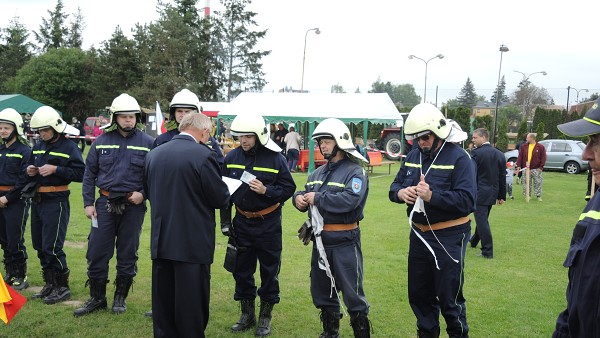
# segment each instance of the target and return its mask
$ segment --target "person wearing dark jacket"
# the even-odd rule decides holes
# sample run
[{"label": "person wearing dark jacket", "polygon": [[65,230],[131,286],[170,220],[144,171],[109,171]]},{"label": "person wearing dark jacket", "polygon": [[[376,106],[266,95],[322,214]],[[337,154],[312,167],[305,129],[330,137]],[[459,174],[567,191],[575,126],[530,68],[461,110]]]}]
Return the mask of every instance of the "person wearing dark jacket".
[{"label": "person wearing dark jacket", "polygon": [[152,303],[153,313],[154,337],[203,337],[209,318],[210,280],[210,267],[213,262],[215,245],[215,209],[227,207],[230,198],[227,186],[221,179],[220,168],[216,159],[216,155],[205,143],[209,139],[211,124],[209,118],[201,114],[189,114],[182,119],[179,126],[181,132],[170,141],[151,151],[147,157],[144,172],[144,185],[152,207],[151,213]]},{"label": "person wearing dark jacket", "polygon": [[[74,316],[81,316],[107,307],[106,292],[106,285],[109,281],[109,263],[116,249],[116,266],[115,291],[112,312],[118,314],[126,311],[126,299],[137,271],[139,240],[146,211],[145,194],[142,183],[144,162],[154,139],[141,131],[141,111],[137,100],[128,94],[122,94],[113,100],[110,108],[111,120],[104,133],[98,137],[92,145],[86,159],[86,167],[82,188],[83,203],[86,217],[93,221],[88,238],[87,261],[87,273],[90,290],[90,297],[83,306],[74,310]],[[99,198],[95,199],[96,186],[99,190]]]},{"label": "person wearing dark jacket", "polygon": [[[544,146],[536,141],[536,134],[530,132],[527,136],[527,142],[522,145],[519,150],[517,162],[517,172],[522,168],[528,167],[530,169],[529,190],[529,196],[530,198],[533,192],[536,196],[538,201],[542,202],[542,189],[543,179],[542,172],[546,162],[546,151]],[[524,182],[523,185],[523,195],[526,196],[526,187]]]},{"label": "person wearing dark jacket", "polygon": [[75,143],[64,137],[65,133],[78,135],[79,131],[66,123],[54,109],[48,106],[42,106],[36,110],[31,119],[30,127],[34,131],[39,132],[40,139],[33,147],[26,171],[27,184],[22,191],[22,197],[31,198],[32,202],[31,211],[31,234],[33,247],[37,252],[40,263],[45,284],[41,291],[32,295],[33,299],[42,298],[45,304],[53,304],[70,299],[69,278],[70,271],[67,264],[66,255],[63,248],[70,216],[69,187],[70,182],[82,182],[85,166],[81,153]]},{"label": "person wearing dark jacket", "polygon": [[[563,264],[568,270],[568,283],[566,289],[566,307],[558,316],[552,338],[589,337],[600,337],[600,320],[598,320],[598,310],[600,306],[600,270],[598,266],[600,259],[600,194],[596,193],[589,201],[579,216],[573,231],[569,249]],[[582,159],[589,162],[590,170],[594,176],[596,181],[600,183],[600,99],[592,105],[583,118],[557,126],[560,131],[570,137],[589,137],[589,141],[582,154]]]},{"label": "person wearing dark jacket", "polygon": [[0,193],[0,245],[3,250],[4,265],[6,269],[5,282],[16,290],[23,290],[29,286],[27,279],[27,261],[28,257],[24,239],[25,230],[29,211],[29,200],[21,198],[20,192],[25,185],[25,171],[32,152],[28,142],[23,135],[23,119],[17,111],[11,108],[6,108],[0,112],[0,136],[2,140],[0,147]]},{"label": "person wearing dark jacket", "polygon": [[476,247],[481,239],[481,256],[489,259],[493,258],[493,243],[491,230],[489,222],[489,215],[493,205],[496,204],[502,205],[506,199],[506,178],[505,159],[503,153],[489,144],[489,134],[487,130],[483,128],[479,128],[474,131],[472,140],[476,148],[471,152],[471,156],[476,165],[477,179],[477,193],[476,208],[474,213],[476,224],[476,229],[470,241],[471,247]]},{"label": "person wearing dark jacket", "polygon": [[[310,289],[314,305],[320,310],[323,329],[320,337],[331,338],[339,337],[339,325],[341,314],[340,291],[350,316],[350,321],[355,337],[360,338],[370,337],[370,323],[368,319],[369,307],[363,288],[364,274],[359,222],[365,217],[363,213],[369,190],[368,178],[360,163],[369,163],[354,147],[348,127],[339,119],[329,118],[319,123],[311,136],[318,144],[321,152],[328,162],[309,175],[304,190],[296,192],[293,199],[294,205],[299,211],[308,212],[311,226],[303,226],[299,232],[299,237],[306,245],[313,239],[310,279]],[[322,224],[317,220],[322,216]]]},{"label": "person wearing dark jacket", "polygon": [[[241,316],[237,323],[230,328],[235,332],[245,331],[256,325],[255,304],[256,295],[260,297],[260,313],[255,336],[264,337],[271,333],[271,317],[273,306],[280,302],[279,273],[281,264],[282,242],[282,204],[293,195],[296,186],[280,148],[269,137],[269,133],[262,116],[254,114],[239,114],[232,122],[230,129],[231,134],[239,138],[240,146],[227,154],[223,169],[223,176],[240,180],[244,183],[232,194],[231,201],[235,204],[236,214],[231,223],[231,208],[221,209],[221,231],[227,236],[233,236],[238,249],[237,259],[233,271],[235,282],[235,290],[234,299],[241,303]],[[254,276],[256,272],[257,260],[260,265],[261,285],[257,290]]]},{"label": "person wearing dark jacket", "polygon": [[406,203],[411,230],[408,257],[408,300],[417,320],[418,337],[439,337],[440,332],[439,319],[440,310],[446,321],[446,330],[449,337],[468,337],[469,330],[466,314],[466,303],[463,292],[465,253],[471,230],[469,215],[474,211],[476,194],[475,167],[467,152],[457,145],[447,140],[451,131],[450,125],[439,109],[430,104],[422,103],[412,109],[405,123],[405,134],[408,139],[413,140],[413,148],[407,155],[389,190],[389,199],[396,203]]}]

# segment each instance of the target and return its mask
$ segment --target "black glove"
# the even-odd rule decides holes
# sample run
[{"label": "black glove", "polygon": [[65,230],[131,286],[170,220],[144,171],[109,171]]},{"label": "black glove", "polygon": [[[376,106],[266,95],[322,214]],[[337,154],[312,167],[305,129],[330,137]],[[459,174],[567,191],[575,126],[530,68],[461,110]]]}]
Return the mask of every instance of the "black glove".
[{"label": "black glove", "polygon": [[308,245],[309,244],[313,234],[313,231],[310,219],[307,219],[298,230],[298,238],[302,241],[304,245]]},{"label": "black glove", "polygon": [[31,198],[33,203],[39,203],[41,199],[41,195],[38,191],[39,183],[36,181],[32,181],[28,183],[27,183],[21,192],[21,198],[23,199],[27,199]]},{"label": "black glove", "polygon": [[233,227],[231,221],[231,206],[230,204],[227,208],[220,209],[221,230],[224,236],[230,237],[234,236],[234,232]]}]

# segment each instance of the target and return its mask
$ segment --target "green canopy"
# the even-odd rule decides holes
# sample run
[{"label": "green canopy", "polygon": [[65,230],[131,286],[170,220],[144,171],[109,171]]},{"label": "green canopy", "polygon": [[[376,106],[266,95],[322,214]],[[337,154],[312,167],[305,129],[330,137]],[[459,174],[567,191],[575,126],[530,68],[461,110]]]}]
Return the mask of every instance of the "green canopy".
[{"label": "green canopy", "polygon": [[32,114],[40,107],[46,105],[21,94],[11,94],[9,95],[0,95],[0,111],[6,108],[12,108],[21,114],[25,114],[27,113]]}]

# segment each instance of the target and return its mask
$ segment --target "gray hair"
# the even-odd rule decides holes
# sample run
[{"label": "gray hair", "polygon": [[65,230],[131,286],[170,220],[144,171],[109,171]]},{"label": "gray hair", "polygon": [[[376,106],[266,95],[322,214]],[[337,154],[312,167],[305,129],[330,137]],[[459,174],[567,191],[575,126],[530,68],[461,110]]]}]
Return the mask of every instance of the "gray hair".
[{"label": "gray hair", "polygon": [[178,128],[180,132],[184,132],[190,130],[201,130],[206,129],[210,131],[212,128],[212,122],[208,117],[203,114],[197,113],[186,114],[182,120]]}]

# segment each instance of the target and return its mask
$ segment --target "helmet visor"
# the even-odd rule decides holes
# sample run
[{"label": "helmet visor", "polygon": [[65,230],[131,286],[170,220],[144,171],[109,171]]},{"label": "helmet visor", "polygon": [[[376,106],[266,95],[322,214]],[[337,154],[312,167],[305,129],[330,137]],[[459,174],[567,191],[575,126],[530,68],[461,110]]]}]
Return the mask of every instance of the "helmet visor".
[{"label": "helmet visor", "polygon": [[411,140],[423,138],[425,140],[427,140],[430,136],[432,133],[432,132],[428,130],[416,134],[410,135],[405,135],[406,140],[411,141]]}]

